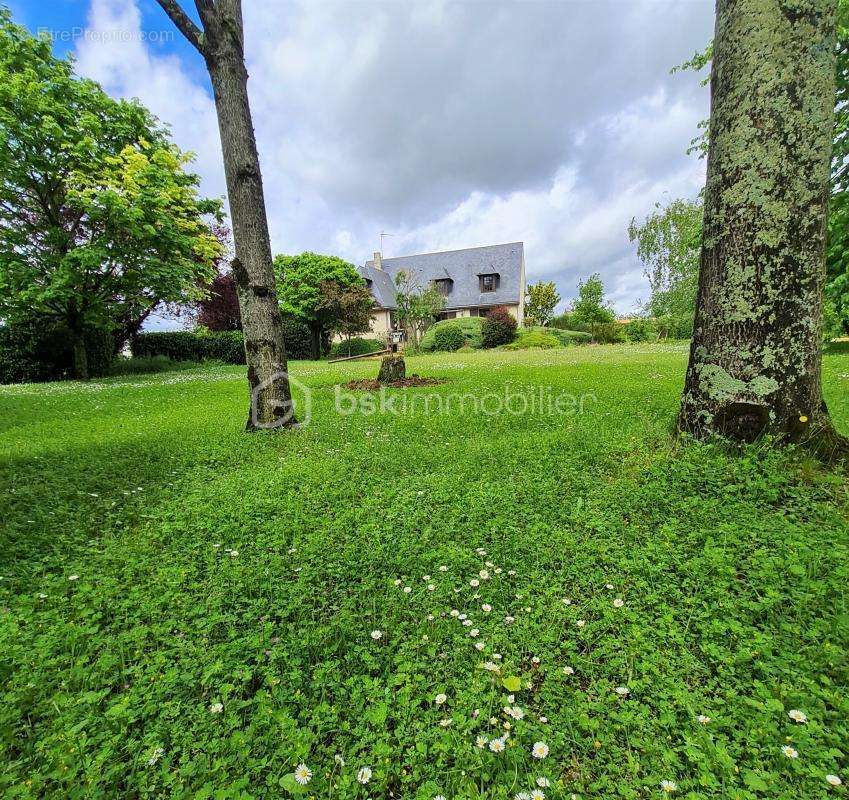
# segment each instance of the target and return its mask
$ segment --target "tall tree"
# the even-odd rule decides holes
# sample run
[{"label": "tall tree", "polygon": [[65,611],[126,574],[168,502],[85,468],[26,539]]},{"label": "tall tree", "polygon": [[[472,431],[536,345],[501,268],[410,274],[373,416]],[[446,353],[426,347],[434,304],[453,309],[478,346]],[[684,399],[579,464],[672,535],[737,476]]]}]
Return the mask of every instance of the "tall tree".
[{"label": "tall tree", "polygon": [[281,311],[302,320],[310,329],[312,341],[311,354],[313,359],[321,358],[323,341],[329,346],[330,335],[334,329],[335,321],[333,304],[325,302],[327,294],[331,290],[329,284],[335,284],[337,292],[349,287],[365,287],[365,283],[354,265],[335,256],[306,252],[295,256],[277,255],[273,261],[281,290],[279,296]]},{"label": "tall tree", "polygon": [[369,331],[374,315],[375,300],[368,288],[362,284],[344,285],[334,281],[323,281],[320,285],[321,296],[319,302],[318,310],[331,334],[342,336],[348,344],[348,355],[350,355],[350,341],[352,336]]},{"label": "tall tree", "polygon": [[540,281],[535,284],[529,284],[527,291],[527,297],[525,301],[525,317],[529,324],[543,326],[547,324],[552,318],[555,307],[561,298],[554,283]]},{"label": "tall tree", "polygon": [[415,273],[407,270],[400,270],[395,276],[396,292],[396,314],[398,322],[404,330],[410,342],[417,348],[421,336],[437,319],[439,314],[445,306],[446,300],[433,284],[423,287]]},{"label": "tall tree", "polygon": [[712,67],[710,134],[703,239],[695,327],[678,425],[701,439],[719,433],[735,440],[750,441],[762,433],[775,434],[832,451],[846,445],[834,431],[821,394],[821,332],[826,222],[835,92],[835,3],[829,0],[718,0]]},{"label": "tall tree", "polygon": [[605,299],[603,282],[599,274],[595,273],[585,280],[578,283],[578,298],[572,302],[571,317],[574,322],[590,331],[594,339],[596,338],[598,325],[614,323],[615,317],[613,310]]},{"label": "tall tree", "polygon": [[274,428],[293,424],[295,420],[288,375],[282,320],[278,303],[260,166],[247,89],[247,73],[244,56],[244,29],[240,0],[194,0],[203,27],[198,27],[176,0],[156,0],[176,26],[204,58],[212,84],[220,132],[235,248],[232,267],[238,287],[252,405],[246,428]]},{"label": "tall tree", "polygon": [[199,282],[210,278],[219,247],[203,216],[219,213],[219,203],[198,197],[198,178],[183,169],[191,159],[169,143],[166,130],[139,103],[113,100],[96,83],[74,76],[72,61],[54,58],[47,38],[36,38],[12,22],[9,12],[0,8],[0,315],[13,323],[37,319],[66,331],[73,347],[75,378],[88,377],[86,333],[98,328],[114,331],[140,323],[160,301],[182,302],[200,294]]},{"label": "tall tree", "polygon": [[650,284],[651,294],[646,309],[652,317],[672,316],[689,318],[690,327],[694,316],[701,242],[703,209],[700,200],[675,199],[665,206],[656,203],[654,212],[647,216],[643,224],[639,226],[633,218],[628,229],[630,240],[637,243],[637,254],[645,266],[645,274]]}]

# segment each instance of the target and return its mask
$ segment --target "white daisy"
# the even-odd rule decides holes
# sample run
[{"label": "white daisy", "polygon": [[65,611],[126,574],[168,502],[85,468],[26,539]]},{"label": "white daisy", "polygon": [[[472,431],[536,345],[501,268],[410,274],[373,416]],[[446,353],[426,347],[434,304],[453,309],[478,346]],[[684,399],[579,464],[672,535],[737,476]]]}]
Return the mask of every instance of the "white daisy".
[{"label": "white daisy", "polygon": [[452,609],[450,612],[450,616],[455,617],[459,617],[460,612],[456,609]]},{"label": "white daisy", "polygon": [[429,582],[431,578],[431,576],[429,575],[424,575],[423,577],[423,581],[425,582]]},{"label": "white daisy", "polygon": [[394,586],[398,587],[401,586],[402,582],[402,580],[400,579],[395,579],[393,582]]},{"label": "white daisy", "polygon": [[586,621],[582,619],[581,620],[577,620],[575,624],[578,628],[582,628],[586,625]]},{"label": "white daisy", "polygon": [[357,773],[357,781],[364,785],[368,783],[372,776],[372,770],[366,766],[359,769]]},{"label": "white daisy", "polygon": [[511,569],[512,570],[508,570],[508,575],[510,576],[514,576],[516,575],[516,571]]},{"label": "white daisy", "polygon": [[567,675],[573,675],[575,672],[574,668],[570,666],[567,666],[563,667],[563,673]]},{"label": "white daisy", "polygon": [[514,800],[530,800],[530,795],[526,792],[520,792],[515,795],[514,796]]},{"label": "white daisy", "polygon": [[312,771],[303,763],[297,766],[294,771],[294,776],[297,783],[303,786],[307,785],[310,781],[312,777]]},{"label": "white daisy", "polygon": [[832,774],[828,774],[825,778],[828,783],[833,786],[838,786],[842,785],[842,781],[840,777],[836,775]]},{"label": "white daisy", "polygon": [[490,578],[489,572],[486,570],[480,570],[479,575],[480,578],[484,580],[489,580]]},{"label": "white daisy", "polygon": [[447,700],[447,695],[443,693],[438,693],[434,699],[435,705],[440,705],[444,704]]},{"label": "white daisy", "polygon": [[531,800],[544,800],[545,796],[544,792],[540,789],[535,789],[530,792],[530,796]]},{"label": "white daisy", "polygon": [[480,585],[480,581],[477,579],[474,579],[470,580],[470,586],[474,588],[478,587]]},{"label": "white daisy", "polygon": [[807,717],[805,713],[799,710],[793,709],[788,712],[788,716],[793,720],[798,723],[807,723]]},{"label": "white daisy", "polygon": [[447,572],[448,568],[447,566],[443,565],[442,564],[439,568],[439,571],[442,572]]},{"label": "white daisy", "polygon": [[489,748],[492,752],[499,753],[504,751],[505,747],[505,742],[503,738],[495,738],[489,742]]},{"label": "white daisy", "polygon": [[624,606],[624,600],[620,598],[615,598],[612,603],[615,608],[620,608]]},{"label": "white daisy", "polygon": [[446,718],[441,720],[440,721],[440,726],[444,728],[450,727],[454,721],[450,718]]},{"label": "white daisy", "polygon": [[209,709],[210,713],[218,714],[223,712],[223,704],[219,702],[210,705]]},{"label": "white daisy", "polygon": [[442,795],[438,795],[434,796],[433,800],[446,800],[446,798]]},{"label": "white daisy", "polygon": [[667,793],[674,793],[677,789],[677,785],[674,781],[670,780],[663,780],[660,785],[661,789]]},{"label": "white daisy", "polygon": [[164,749],[161,747],[156,747],[153,751],[147,762],[148,766],[153,766],[157,763],[164,753]]},{"label": "white daisy", "polygon": [[798,758],[798,751],[788,745],[784,745],[786,746],[782,746],[781,751],[785,756],[791,759],[795,759]]},{"label": "white daisy", "polygon": [[406,586],[403,588],[403,592],[407,594],[411,593],[412,589],[410,586]]},{"label": "white daisy", "polygon": [[543,759],[548,756],[549,752],[549,748],[547,744],[541,741],[534,744],[532,750],[532,756],[537,759]]},{"label": "white daisy", "polygon": [[482,749],[486,746],[488,742],[488,738],[482,735],[478,735],[476,739],[476,746],[481,749]]},{"label": "white daisy", "polygon": [[630,689],[624,686],[616,687],[614,691],[620,696],[625,697],[630,693]]},{"label": "white daisy", "polygon": [[537,665],[541,663],[541,661],[539,657],[534,656],[531,660],[533,664]]},{"label": "white daisy", "polygon": [[697,715],[697,720],[700,724],[705,725],[709,724],[711,721],[711,717],[701,714]]},{"label": "white daisy", "polygon": [[483,664],[483,668],[488,671],[495,672],[499,670],[499,667],[493,662],[490,661]]},{"label": "white daisy", "polygon": [[515,620],[516,619],[512,616],[510,615],[506,615],[504,619],[505,624],[512,624]]},{"label": "white daisy", "polygon": [[376,641],[382,638],[383,634],[381,630],[376,629],[371,631],[371,638]]},{"label": "white daisy", "polygon": [[79,576],[75,574],[71,575],[68,578],[69,581],[75,581],[79,579]]},{"label": "white daisy", "polygon": [[483,641],[479,641],[474,644],[475,648],[479,651],[481,651],[485,648],[485,644]]},{"label": "white daisy", "polygon": [[607,583],[606,585],[606,589],[611,590],[614,588],[613,584]]},{"label": "white daisy", "polygon": [[231,558],[236,558],[239,554],[240,553],[236,550],[231,550],[229,554]]},{"label": "white daisy", "polygon": [[435,585],[433,584],[428,584],[427,588],[429,592],[430,591],[434,591],[435,589]]},{"label": "white daisy", "polygon": [[479,630],[475,628],[473,628],[473,629],[469,631],[469,636],[473,638],[479,636]]},{"label": "white daisy", "polygon": [[541,788],[550,788],[550,783],[549,778],[542,776],[536,778],[536,784]]},{"label": "white daisy", "polygon": [[490,604],[484,603],[481,607],[484,612],[488,613],[492,611],[492,607]]}]

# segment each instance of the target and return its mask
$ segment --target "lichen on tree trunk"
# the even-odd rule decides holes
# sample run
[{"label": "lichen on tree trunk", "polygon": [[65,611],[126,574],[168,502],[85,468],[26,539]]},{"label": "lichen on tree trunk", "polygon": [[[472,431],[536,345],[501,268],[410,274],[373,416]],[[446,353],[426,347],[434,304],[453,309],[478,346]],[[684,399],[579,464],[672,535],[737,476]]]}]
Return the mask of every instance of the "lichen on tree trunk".
[{"label": "lichen on tree trunk", "polygon": [[762,434],[774,434],[786,440],[842,446],[832,427],[821,393],[821,332],[825,242],[835,85],[835,6],[833,0],[718,0],[711,86],[710,138],[703,241],[695,326],[678,427],[702,439],[718,434],[740,441],[750,441]]}]

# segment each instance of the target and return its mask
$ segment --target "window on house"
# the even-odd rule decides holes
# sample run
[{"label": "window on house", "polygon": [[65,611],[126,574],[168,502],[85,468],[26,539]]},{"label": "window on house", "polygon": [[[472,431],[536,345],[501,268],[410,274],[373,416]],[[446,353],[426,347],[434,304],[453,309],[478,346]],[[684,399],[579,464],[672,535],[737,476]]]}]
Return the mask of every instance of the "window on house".
[{"label": "window on house", "polygon": [[454,282],[450,279],[435,279],[433,283],[438,292],[444,297],[447,297],[451,290],[451,284]]},{"label": "window on house", "polygon": [[496,290],[498,283],[498,274],[493,273],[491,274],[483,274],[479,275],[480,289],[481,292],[491,292]]}]

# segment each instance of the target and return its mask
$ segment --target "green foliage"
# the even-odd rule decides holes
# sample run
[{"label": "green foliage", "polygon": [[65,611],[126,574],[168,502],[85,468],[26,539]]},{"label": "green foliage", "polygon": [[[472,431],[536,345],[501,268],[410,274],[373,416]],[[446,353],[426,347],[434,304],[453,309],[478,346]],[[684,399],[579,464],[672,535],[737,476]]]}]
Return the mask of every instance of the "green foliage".
[{"label": "green foliage", "polygon": [[195,361],[214,360],[229,364],[245,364],[244,342],[242,331],[207,332],[201,331],[169,331],[142,333],[132,343],[132,350],[134,358],[144,358],[163,356],[175,361]]},{"label": "green foliage", "polygon": [[401,270],[395,276],[396,292],[396,317],[400,326],[406,331],[408,339],[414,347],[418,347],[423,336],[435,322],[445,305],[445,299],[433,285],[423,287],[414,273]]},{"label": "green foliage", "polygon": [[[505,387],[550,387],[554,393],[591,394],[580,414],[477,415],[454,404],[445,412],[338,416],[330,385],[375,376],[373,362],[295,365],[294,375],[313,389],[312,423],[294,435],[259,437],[243,435],[244,367],[234,366],[75,384],[0,389],[0,676],[0,796],[51,800],[135,798],[281,798],[301,761],[314,773],[301,797],[505,800],[547,778],[546,800],[662,797],[661,780],[676,781],[680,799],[815,800],[845,796],[825,783],[825,774],[843,774],[849,729],[849,622],[844,605],[849,572],[846,482],[794,454],[751,445],[737,452],[671,443],[667,431],[679,405],[687,347],[650,345],[636,357],[631,346],[426,355],[408,360],[408,371],[447,379],[427,393],[485,395]],[[823,380],[826,400],[838,426],[849,427],[848,355],[826,355]],[[513,725],[505,753],[475,747],[476,736],[497,737],[505,720]],[[551,748],[546,760],[530,756],[537,740]],[[363,765],[374,771],[367,787],[355,780]],[[522,708],[522,720],[507,719],[504,706]],[[807,725],[789,719],[791,708],[806,712]],[[800,752],[794,761],[781,754],[786,743]],[[451,616],[452,608],[469,616],[471,627]],[[393,398],[420,390],[391,390]]]},{"label": "green foliage", "polygon": [[584,323],[583,320],[577,319],[569,310],[562,314],[553,318],[548,326],[549,329],[554,328],[563,330],[580,331],[589,333],[589,326]]},{"label": "green foliage", "polygon": [[593,341],[603,344],[611,344],[621,342],[625,339],[624,326],[615,321],[610,322],[605,322],[594,325],[592,335]]},{"label": "green foliage", "polygon": [[526,323],[531,326],[536,325],[544,326],[551,320],[556,305],[560,302],[561,298],[553,282],[544,282],[540,281],[527,287],[527,296],[524,309]]},{"label": "green foliage", "polygon": [[[52,320],[41,318],[25,319],[11,325],[0,325],[0,384],[28,382],[37,382],[70,378],[73,373],[73,358],[72,335],[66,327]],[[85,344],[89,355],[89,373],[94,376],[100,376],[108,373],[113,357],[114,341],[109,331],[101,329],[90,329],[83,332]]]},{"label": "green foliage", "polygon": [[12,321],[32,315],[49,316],[77,334],[92,328],[115,328],[128,320],[144,318],[160,301],[183,302],[201,294],[200,283],[210,279],[221,247],[203,217],[220,214],[220,203],[198,197],[199,177],[183,171],[190,158],[169,142],[166,129],[139,103],[113,100],[94,82],[74,77],[71,62],[53,58],[47,38],[36,39],[11,21],[8,11],[0,8],[0,315]]},{"label": "green foliage", "polygon": [[483,346],[489,348],[511,343],[515,337],[518,324],[516,320],[506,307],[499,306],[492,309],[483,320],[481,328]]},{"label": "green foliage", "polygon": [[536,327],[527,329],[539,332],[546,335],[553,336],[564,346],[577,345],[589,343],[593,338],[589,332],[569,330],[547,326],[545,327]]},{"label": "green foliage", "polygon": [[[585,280],[578,283],[578,297],[573,302],[570,315],[572,321],[585,328],[592,334],[594,340],[598,340],[598,331],[604,326],[611,326],[615,320],[615,314],[604,297],[604,286],[599,274],[595,273]],[[605,332],[609,331],[610,327],[604,327]]]},{"label": "green foliage", "polygon": [[301,320],[285,313],[282,318],[284,339],[288,359],[299,360],[306,360],[312,358],[313,337],[309,327]]},{"label": "green foliage", "polygon": [[645,273],[650,282],[651,294],[645,310],[652,316],[695,317],[695,310],[701,249],[703,206],[700,200],[695,201],[676,199],[663,206],[656,204],[655,209],[639,227],[633,218],[629,227],[629,238],[638,244],[637,253],[645,268]]},{"label": "green foliage", "polygon": [[[434,351],[434,341],[437,331],[442,327],[449,325],[457,325],[464,335],[464,345],[476,349],[483,347],[482,328],[483,318],[477,317],[459,317],[454,319],[437,322],[426,331],[420,342],[420,349],[424,352]],[[406,352],[410,352],[408,347]]]},{"label": "green foliage", "polygon": [[141,357],[117,358],[110,364],[109,375],[114,376],[141,374],[151,374],[192,369],[197,367],[197,361],[175,361],[163,355]]},{"label": "green foliage", "polygon": [[561,347],[563,346],[560,339],[552,333],[547,333],[544,328],[532,329],[524,329],[519,329],[516,340],[508,344],[503,348],[510,351],[532,349],[532,348],[547,349]]},{"label": "green foliage", "polygon": [[434,330],[432,349],[436,351],[454,351],[465,345],[465,337],[462,328],[454,321],[449,321],[447,324],[441,325]]},{"label": "green foliage", "polygon": [[386,349],[385,342],[375,339],[356,337],[350,339],[334,343],[331,348],[329,354],[331,358],[360,355],[380,352]]},{"label": "green foliage", "polygon": [[658,337],[657,328],[652,318],[642,317],[637,317],[625,324],[623,328],[624,337],[629,341],[634,342],[646,342],[655,341]]},{"label": "green foliage", "polygon": [[[300,320],[307,326],[311,334],[311,358],[320,358],[321,351],[329,349],[329,342],[332,332],[341,328],[340,309],[344,304],[339,297],[340,290],[356,287],[365,287],[365,283],[354,265],[335,256],[305,252],[297,256],[279,255],[274,258],[274,266],[277,279],[279,304],[284,316],[288,315]],[[336,286],[335,299],[328,297],[328,283]]]}]

